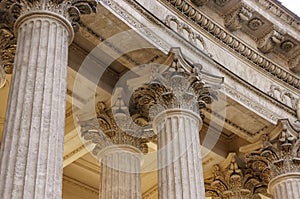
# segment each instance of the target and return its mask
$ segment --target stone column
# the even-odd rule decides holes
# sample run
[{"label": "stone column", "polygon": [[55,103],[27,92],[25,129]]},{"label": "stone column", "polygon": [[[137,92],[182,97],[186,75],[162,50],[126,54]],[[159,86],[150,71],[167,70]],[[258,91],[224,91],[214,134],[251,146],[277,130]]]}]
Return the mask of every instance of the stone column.
[{"label": "stone column", "polygon": [[140,169],[142,154],[139,149],[136,148],[129,145],[113,145],[107,147],[101,151],[98,155],[98,157],[101,161],[101,185],[100,183],[101,197],[99,198],[106,199],[142,199]]},{"label": "stone column", "polygon": [[[72,21],[68,20],[68,7],[61,6],[62,4],[75,6],[74,4],[67,4],[63,1],[37,1],[14,1],[12,8],[15,15],[19,15],[15,23],[15,31],[17,34],[17,46],[5,122],[0,157],[0,198],[6,199],[11,198],[17,199],[50,198],[61,198],[62,186],[62,173],[65,111],[68,52],[68,45],[73,39],[73,32]],[[12,4],[11,0],[8,6]]]},{"label": "stone column", "polygon": [[141,184],[141,176],[140,176],[143,154],[148,152],[147,142],[151,141],[151,136],[144,137],[144,133],[141,128],[131,121],[127,108],[120,106],[122,104],[121,99],[117,99],[117,107],[108,108],[104,102],[98,102],[96,106],[97,120],[93,119],[86,121],[81,121],[80,124],[82,130],[81,133],[85,140],[92,141],[95,145],[92,152],[101,163],[101,171],[100,198],[105,199],[142,199]]},{"label": "stone column", "polygon": [[300,198],[300,172],[296,173],[291,173],[283,175],[281,175],[271,180],[269,184],[269,191],[273,196],[274,199],[285,199],[287,198],[292,199],[296,199]]},{"label": "stone column", "polygon": [[202,126],[202,121],[200,117],[192,111],[181,109],[169,109],[162,112],[155,117],[153,121],[153,126],[158,135],[158,170],[159,198],[164,199],[179,198],[204,199],[205,195],[202,166],[201,154],[200,147],[199,130]]},{"label": "stone column", "polygon": [[[170,67],[161,74],[154,74],[157,76],[151,82],[135,90],[131,98],[130,105],[130,112],[134,120],[138,123],[143,123],[152,121],[153,129],[157,135],[158,157],[158,172],[159,198],[162,199],[205,199],[204,183],[202,165],[200,146],[199,131],[202,126],[202,119],[203,115],[199,109],[206,107],[206,103],[211,103],[216,96],[216,92],[213,86],[208,84],[202,79],[203,75],[198,74],[198,69],[186,62],[179,49],[175,48],[169,53],[173,55],[173,61]],[[220,78],[209,76],[215,81],[215,85],[219,85],[221,82]]]}]

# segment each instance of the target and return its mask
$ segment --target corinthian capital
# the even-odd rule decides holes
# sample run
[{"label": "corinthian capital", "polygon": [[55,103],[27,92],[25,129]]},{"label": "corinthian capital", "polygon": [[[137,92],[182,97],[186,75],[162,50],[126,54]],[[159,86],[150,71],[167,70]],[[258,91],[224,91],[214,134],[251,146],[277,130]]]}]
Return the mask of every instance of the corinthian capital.
[{"label": "corinthian capital", "polygon": [[22,15],[28,13],[35,11],[47,11],[59,14],[60,15],[69,20],[73,27],[76,32],[79,27],[80,14],[90,14],[96,11],[96,7],[97,3],[96,0],[1,0],[1,7],[6,9],[11,12],[14,19],[16,19]]},{"label": "corinthian capital", "polygon": [[265,164],[270,171],[272,179],[278,176],[291,173],[300,172],[300,136],[299,138],[300,131],[300,127],[295,126],[291,124],[288,120],[280,120],[275,130],[277,135],[274,138],[270,139],[270,137],[266,136],[265,137],[262,148],[252,153],[250,153],[249,157],[252,161],[255,160]]},{"label": "corinthian capital", "polygon": [[131,119],[129,115],[128,109],[120,105],[120,98],[117,101],[117,106],[113,106],[111,109],[107,107],[104,102],[98,102],[96,106],[97,119],[92,119],[88,121],[82,121],[78,123],[81,127],[81,134],[83,138],[87,141],[92,141],[95,145],[93,150],[93,154],[96,155],[103,149],[108,146],[113,145],[130,145],[138,149],[144,153],[148,152],[147,142],[155,140],[155,135],[151,131],[146,133],[145,129],[135,124]]},{"label": "corinthian capital", "polygon": [[219,165],[214,166],[213,176],[205,181],[206,196],[214,198],[232,198],[255,199],[260,198],[258,194],[268,195],[267,193],[268,181],[267,181],[259,175],[257,173],[249,164],[245,167],[239,165],[236,154],[230,154],[225,161]]},{"label": "corinthian capital", "polygon": [[206,107],[207,104],[211,104],[215,100],[217,100],[217,91],[220,87],[223,81],[222,78],[210,75],[205,73],[201,73],[201,66],[197,65],[192,65],[184,59],[179,48],[173,48],[168,55],[173,56],[173,60],[166,70],[157,73],[153,80],[151,82],[144,85],[135,90],[131,97],[129,106],[131,115],[136,123],[137,122],[148,123],[157,113],[167,109],[185,109],[190,110],[203,116],[200,110]]}]

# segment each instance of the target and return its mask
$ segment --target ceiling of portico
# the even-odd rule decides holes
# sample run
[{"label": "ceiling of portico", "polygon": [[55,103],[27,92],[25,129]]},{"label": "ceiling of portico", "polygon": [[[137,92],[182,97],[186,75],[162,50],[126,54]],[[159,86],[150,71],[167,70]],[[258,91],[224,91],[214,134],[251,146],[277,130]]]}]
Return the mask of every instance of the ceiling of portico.
[{"label": "ceiling of portico", "polygon": [[[78,132],[76,122],[74,122],[73,111],[77,108],[85,105],[89,99],[96,95],[96,99],[109,103],[110,98],[115,85],[122,76],[131,69],[139,65],[151,63],[163,63],[167,59],[167,55],[155,48],[137,33],[132,31],[127,25],[99,4],[99,10],[98,14],[89,16],[83,16],[80,31],[76,33],[74,41],[70,46],[69,55],[68,87],[66,113],[65,140],[64,163],[64,186],[65,190],[64,199],[73,198],[77,198],[73,194],[79,195],[86,191],[90,194],[90,198],[98,198],[100,174],[100,166],[96,159],[91,155],[87,149],[90,145],[84,146]],[[200,133],[202,142],[206,135],[221,132],[218,143],[212,150],[212,152],[206,155],[203,160],[204,170],[211,168],[212,164],[217,164],[225,158],[229,152],[237,151],[239,147],[255,141],[259,135],[270,130],[274,126],[256,114],[233,100],[228,98],[225,105],[226,113],[223,115],[209,107],[204,112],[206,117],[203,129]],[[90,74],[101,68],[107,67],[99,82],[90,81],[88,76],[85,76],[86,80],[84,83],[85,89],[93,88],[95,83],[97,84],[95,92],[81,93],[74,89],[74,82],[76,82],[76,75],[86,57],[98,45],[103,43],[117,35],[122,35],[119,37],[124,38],[124,43],[118,43],[110,42],[114,45],[107,45],[105,49],[118,55],[114,60],[107,65],[105,57],[92,57],[96,67],[91,67]],[[156,170],[142,174],[143,194],[144,198],[157,198],[157,181]],[[8,82],[6,86],[0,89],[0,137],[2,136],[2,132],[9,89],[10,78],[8,75]],[[123,54],[120,50],[132,43],[138,43],[141,48]],[[143,167],[151,168],[155,168],[156,164],[155,159],[152,155],[146,162]],[[151,143],[151,147],[155,152],[155,144]],[[151,47],[153,48],[143,48],[143,46]]]}]

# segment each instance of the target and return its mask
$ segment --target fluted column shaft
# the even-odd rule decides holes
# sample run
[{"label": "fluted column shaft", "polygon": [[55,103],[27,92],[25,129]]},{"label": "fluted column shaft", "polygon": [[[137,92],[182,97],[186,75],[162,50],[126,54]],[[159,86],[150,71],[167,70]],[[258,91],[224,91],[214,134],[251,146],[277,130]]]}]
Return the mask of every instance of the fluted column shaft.
[{"label": "fluted column shaft", "polygon": [[61,198],[62,184],[63,147],[65,110],[68,48],[69,37],[72,38],[72,27],[68,21],[59,15],[45,11],[30,12],[18,18],[16,25],[16,29],[18,34],[17,41],[17,48],[15,58],[13,75],[10,90],[0,156],[0,198],[5,199],[26,199]]},{"label": "fluted column shaft", "polygon": [[274,199],[299,199],[300,197],[300,173],[289,173],[287,174],[281,175],[276,177],[270,181],[269,186],[269,191],[273,196]]},{"label": "fluted column shaft", "polygon": [[153,126],[158,135],[158,170],[159,198],[162,199],[205,199],[204,183],[200,147],[199,130],[202,126],[202,121],[200,117],[192,111],[181,109],[170,109],[162,112],[154,118]]},{"label": "fluted column shaft", "polygon": [[102,199],[142,199],[141,188],[141,178],[140,173],[141,157],[141,152],[137,148],[127,145],[113,145],[108,147],[107,147],[99,153],[98,157],[101,159],[101,175],[100,194]]}]

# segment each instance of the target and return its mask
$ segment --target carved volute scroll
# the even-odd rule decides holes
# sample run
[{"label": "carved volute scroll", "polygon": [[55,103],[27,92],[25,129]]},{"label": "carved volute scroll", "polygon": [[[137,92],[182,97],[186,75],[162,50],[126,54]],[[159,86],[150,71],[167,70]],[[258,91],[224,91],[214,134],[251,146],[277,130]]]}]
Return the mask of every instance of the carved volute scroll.
[{"label": "carved volute scroll", "polygon": [[249,154],[248,158],[250,162],[258,162],[262,165],[265,165],[265,169],[270,170],[271,179],[281,175],[287,174],[289,173],[300,172],[300,141],[299,137],[300,131],[300,127],[295,126],[291,124],[288,120],[280,120],[278,126],[280,126],[280,130],[278,135],[272,140],[267,136],[265,137],[262,148],[256,151]]},{"label": "carved volute scroll", "polygon": [[206,196],[215,199],[256,199],[260,198],[259,194],[267,195],[267,187],[268,181],[261,176],[256,174],[258,173],[252,165],[247,165],[251,167],[243,167],[238,164],[236,155],[227,157],[230,159],[229,164],[222,169],[220,165],[215,165],[212,178],[206,180],[205,186],[206,190]]},{"label": "carved volute scroll", "polygon": [[[217,91],[220,87],[223,81],[222,78],[203,73],[199,70],[200,66],[189,64],[183,57],[179,48],[173,48],[169,53],[174,55],[172,64],[164,71],[157,73],[151,82],[135,90],[131,97],[129,107],[130,113],[133,119],[137,123],[147,124],[157,113],[167,109],[177,108],[190,110],[203,116],[200,110],[206,107],[206,105],[211,103],[217,99]],[[209,82],[205,80],[210,79]]]},{"label": "carved volute scroll", "polygon": [[[90,14],[96,12],[96,7],[97,3],[96,0],[35,0],[1,0],[0,3],[0,58],[4,69],[7,74],[11,74],[12,72],[15,52],[16,50],[16,38],[13,32],[18,30],[13,30],[15,22],[20,16],[34,12],[41,12],[43,11],[55,13],[63,17],[69,21],[72,25],[75,32],[79,30],[80,25],[79,24],[81,14]],[[70,37],[70,42],[72,39]]]}]

